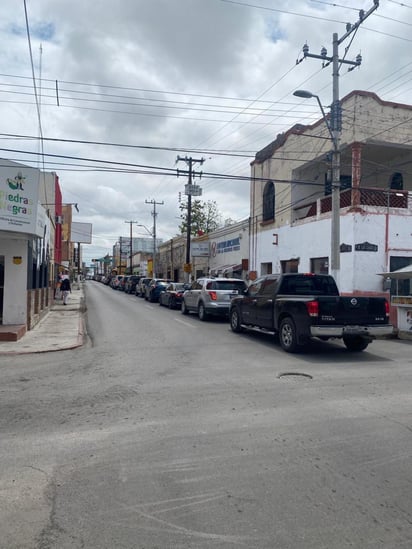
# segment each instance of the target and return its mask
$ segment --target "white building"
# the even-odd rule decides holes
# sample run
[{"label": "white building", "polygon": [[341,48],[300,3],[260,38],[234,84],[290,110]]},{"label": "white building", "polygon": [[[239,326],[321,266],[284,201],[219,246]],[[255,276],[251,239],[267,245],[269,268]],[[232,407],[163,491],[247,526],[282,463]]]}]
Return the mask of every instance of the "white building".
[{"label": "white building", "polygon": [[246,277],[249,267],[248,259],[249,255],[249,218],[239,222],[228,225],[210,233],[209,238],[209,273],[213,275],[229,276],[233,276],[241,278]]},{"label": "white building", "polygon": [[57,179],[56,174],[42,172],[37,169],[2,159],[0,170],[0,324],[22,326],[30,329],[39,319],[48,306],[52,297],[50,283],[53,277],[55,221],[54,216]]},{"label": "white building", "polygon": [[[373,93],[354,90],[342,100],[340,217],[340,270],[338,283],[341,293],[380,295],[384,292],[383,279],[377,273],[395,270],[412,263],[412,205],[410,193],[412,189],[412,106],[383,101]],[[325,122],[322,118],[312,126],[298,125],[278,136],[276,140],[257,153],[251,167],[250,209],[251,213],[249,263],[252,277],[271,272],[330,272],[331,236],[331,192],[329,151],[333,148]]]}]

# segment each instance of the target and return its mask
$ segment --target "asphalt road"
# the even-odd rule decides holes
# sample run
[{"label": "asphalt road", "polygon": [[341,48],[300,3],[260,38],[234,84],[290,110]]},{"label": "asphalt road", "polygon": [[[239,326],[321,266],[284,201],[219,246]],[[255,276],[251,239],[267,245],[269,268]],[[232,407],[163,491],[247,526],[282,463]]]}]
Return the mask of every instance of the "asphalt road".
[{"label": "asphalt road", "polygon": [[81,349],[32,356],[0,357],[0,548],[5,549],[259,548],[270,549],[404,549],[412,547],[412,343],[393,340],[373,342],[363,354],[350,354],[340,343],[317,343],[304,355],[288,355],[268,336],[257,334],[232,334],[226,321],[201,322],[193,315],[186,316],[93,282],[86,283],[89,343]]}]

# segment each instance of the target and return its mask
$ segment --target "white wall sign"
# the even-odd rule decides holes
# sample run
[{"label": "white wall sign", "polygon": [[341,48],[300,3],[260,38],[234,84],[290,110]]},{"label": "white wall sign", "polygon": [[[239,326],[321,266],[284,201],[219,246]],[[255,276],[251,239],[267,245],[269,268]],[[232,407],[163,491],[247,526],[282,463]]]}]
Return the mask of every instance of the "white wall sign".
[{"label": "white wall sign", "polygon": [[197,242],[191,244],[191,253],[192,257],[209,257],[209,242]]},{"label": "white wall sign", "polygon": [[43,228],[39,227],[38,199],[39,185],[39,171],[35,169],[22,166],[0,167],[0,230],[31,234],[39,236],[43,236]]}]

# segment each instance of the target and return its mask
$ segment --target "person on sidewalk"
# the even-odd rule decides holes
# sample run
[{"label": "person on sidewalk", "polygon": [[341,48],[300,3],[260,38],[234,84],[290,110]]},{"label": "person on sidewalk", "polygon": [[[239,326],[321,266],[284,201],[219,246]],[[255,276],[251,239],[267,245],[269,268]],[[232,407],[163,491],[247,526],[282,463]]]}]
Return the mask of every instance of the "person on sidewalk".
[{"label": "person on sidewalk", "polygon": [[67,305],[68,296],[71,291],[70,279],[67,277],[62,280],[61,284],[60,289],[63,295],[63,305]]}]

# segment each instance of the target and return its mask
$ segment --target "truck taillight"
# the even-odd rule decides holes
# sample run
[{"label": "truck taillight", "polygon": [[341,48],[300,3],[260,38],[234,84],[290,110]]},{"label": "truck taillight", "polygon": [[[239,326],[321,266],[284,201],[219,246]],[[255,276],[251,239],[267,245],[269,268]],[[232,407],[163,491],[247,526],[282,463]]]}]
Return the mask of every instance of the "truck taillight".
[{"label": "truck taillight", "polygon": [[208,293],[212,301],[216,301],[217,299],[217,295],[215,291],[209,291]]},{"label": "truck taillight", "polygon": [[310,317],[317,317],[319,314],[319,305],[318,301],[314,300],[315,301],[310,301],[306,302],[306,305],[308,313]]},{"label": "truck taillight", "polygon": [[385,311],[386,317],[389,317],[390,311],[390,306],[388,301],[386,299],[385,301]]}]

